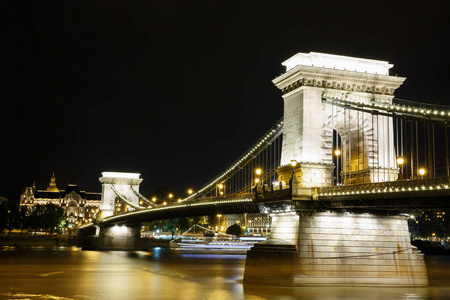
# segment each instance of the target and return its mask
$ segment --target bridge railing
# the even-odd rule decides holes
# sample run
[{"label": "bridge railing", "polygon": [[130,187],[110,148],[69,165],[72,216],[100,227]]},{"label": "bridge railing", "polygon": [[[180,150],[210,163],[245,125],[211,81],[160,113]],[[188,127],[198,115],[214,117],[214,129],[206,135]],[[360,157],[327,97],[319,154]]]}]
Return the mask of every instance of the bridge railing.
[{"label": "bridge railing", "polygon": [[389,192],[429,190],[450,189],[450,177],[438,177],[436,178],[430,178],[411,180],[400,180],[387,182],[383,182],[359,184],[343,186],[326,187],[318,188],[317,191],[319,197],[325,197],[330,196],[358,194],[375,193],[385,193]]}]

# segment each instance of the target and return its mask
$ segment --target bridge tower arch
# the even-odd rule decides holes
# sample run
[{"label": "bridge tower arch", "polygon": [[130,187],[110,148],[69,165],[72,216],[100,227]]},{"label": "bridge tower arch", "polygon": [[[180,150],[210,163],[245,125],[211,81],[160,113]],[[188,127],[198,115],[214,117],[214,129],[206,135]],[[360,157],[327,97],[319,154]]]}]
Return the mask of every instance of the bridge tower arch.
[{"label": "bridge tower arch", "polygon": [[342,154],[346,159],[344,171],[346,184],[396,180],[396,173],[393,122],[390,117],[347,110],[336,105],[330,105],[321,101],[324,95],[351,101],[365,103],[377,102],[384,103],[392,103],[394,92],[406,78],[389,75],[389,69],[394,65],[382,61],[311,52],[297,54],[282,63],[286,68],[286,72],[273,80],[274,84],[281,90],[284,103],[284,125],[281,164],[278,170],[280,181],[289,182],[292,173],[291,160],[295,160],[300,164],[295,168],[301,187],[307,188],[328,186],[332,185],[332,176],[334,168],[332,161],[333,129],[337,131],[343,140],[343,148]]}]

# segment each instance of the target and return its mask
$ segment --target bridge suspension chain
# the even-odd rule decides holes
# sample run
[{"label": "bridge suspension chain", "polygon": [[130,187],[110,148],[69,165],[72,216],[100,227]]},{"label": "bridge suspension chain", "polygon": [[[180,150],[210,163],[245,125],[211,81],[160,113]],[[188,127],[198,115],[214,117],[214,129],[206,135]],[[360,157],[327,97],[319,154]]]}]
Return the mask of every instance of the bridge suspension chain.
[{"label": "bridge suspension chain", "polygon": [[130,187],[133,192],[138,198],[151,205],[152,206],[157,206],[157,205],[148,199],[138,192],[132,187]]},{"label": "bridge suspension chain", "polygon": [[143,207],[141,207],[132,203],[125,197],[119,193],[117,189],[113,186],[111,186],[111,187],[114,192],[119,198],[119,199],[123,201],[128,205],[138,210],[141,209],[145,208]]},{"label": "bridge suspension chain", "polygon": [[220,197],[226,194],[239,194],[251,192],[251,189],[255,182],[256,176],[254,173],[254,169],[265,167],[264,174],[259,180],[276,180],[276,174],[275,169],[279,164],[279,159],[281,155],[281,141],[284,123],[282,118],[267,132],[247,151],[239,158],[212,180],[197,191],[191,195],[182,200],[182,202],[209,196],[210,197]]}]

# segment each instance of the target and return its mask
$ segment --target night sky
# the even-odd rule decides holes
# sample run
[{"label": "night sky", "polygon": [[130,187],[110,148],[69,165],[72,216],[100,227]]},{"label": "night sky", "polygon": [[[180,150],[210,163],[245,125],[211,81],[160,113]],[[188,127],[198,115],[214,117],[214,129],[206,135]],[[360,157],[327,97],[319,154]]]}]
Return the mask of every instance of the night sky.
[{"label": "night sky", "polygon": [[449,36],[449,1],[200,1],[15,1],[1,2],[2,76],[0,195],[17,202],[23,189],[35,183],[38,189],[46,189],[54,171],[58,188],[63,189],[70,183],[76,183],[83,190],[100,193],[101,185],[98,179],[103,171],[141,172],[141,192],[147,196],[160,187],[169,187],[180,193],[189,187],[198,188],[219,173],[242,154],[284,114],[281,92],[270,82],[284,71],[281,62],[299,52],[320,52],[388,61],[395,65],[390,74],[409,78],[395,94],[399,98],[450,105],[448,85],[450,81]]}]

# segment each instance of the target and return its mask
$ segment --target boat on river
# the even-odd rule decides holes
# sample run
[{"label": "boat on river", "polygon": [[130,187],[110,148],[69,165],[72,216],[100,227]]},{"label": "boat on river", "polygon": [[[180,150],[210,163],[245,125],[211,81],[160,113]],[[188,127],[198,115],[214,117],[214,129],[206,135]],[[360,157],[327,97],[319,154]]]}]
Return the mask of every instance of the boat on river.
[{"label": "boat on river", "polygon": [[[249,249],[255,244],[262,241],[267,240],[265,237],[247,236],[243,236],[237,237],[237,236],[224,233],[216,233],[212,230],[198,225],[193,225],[189,230],[184,233],[178,238],[170,242],[170,248],[197,248],[220,249]],[[191,233],[191,231],[197,227],[205,231],[202,233]]]}]

